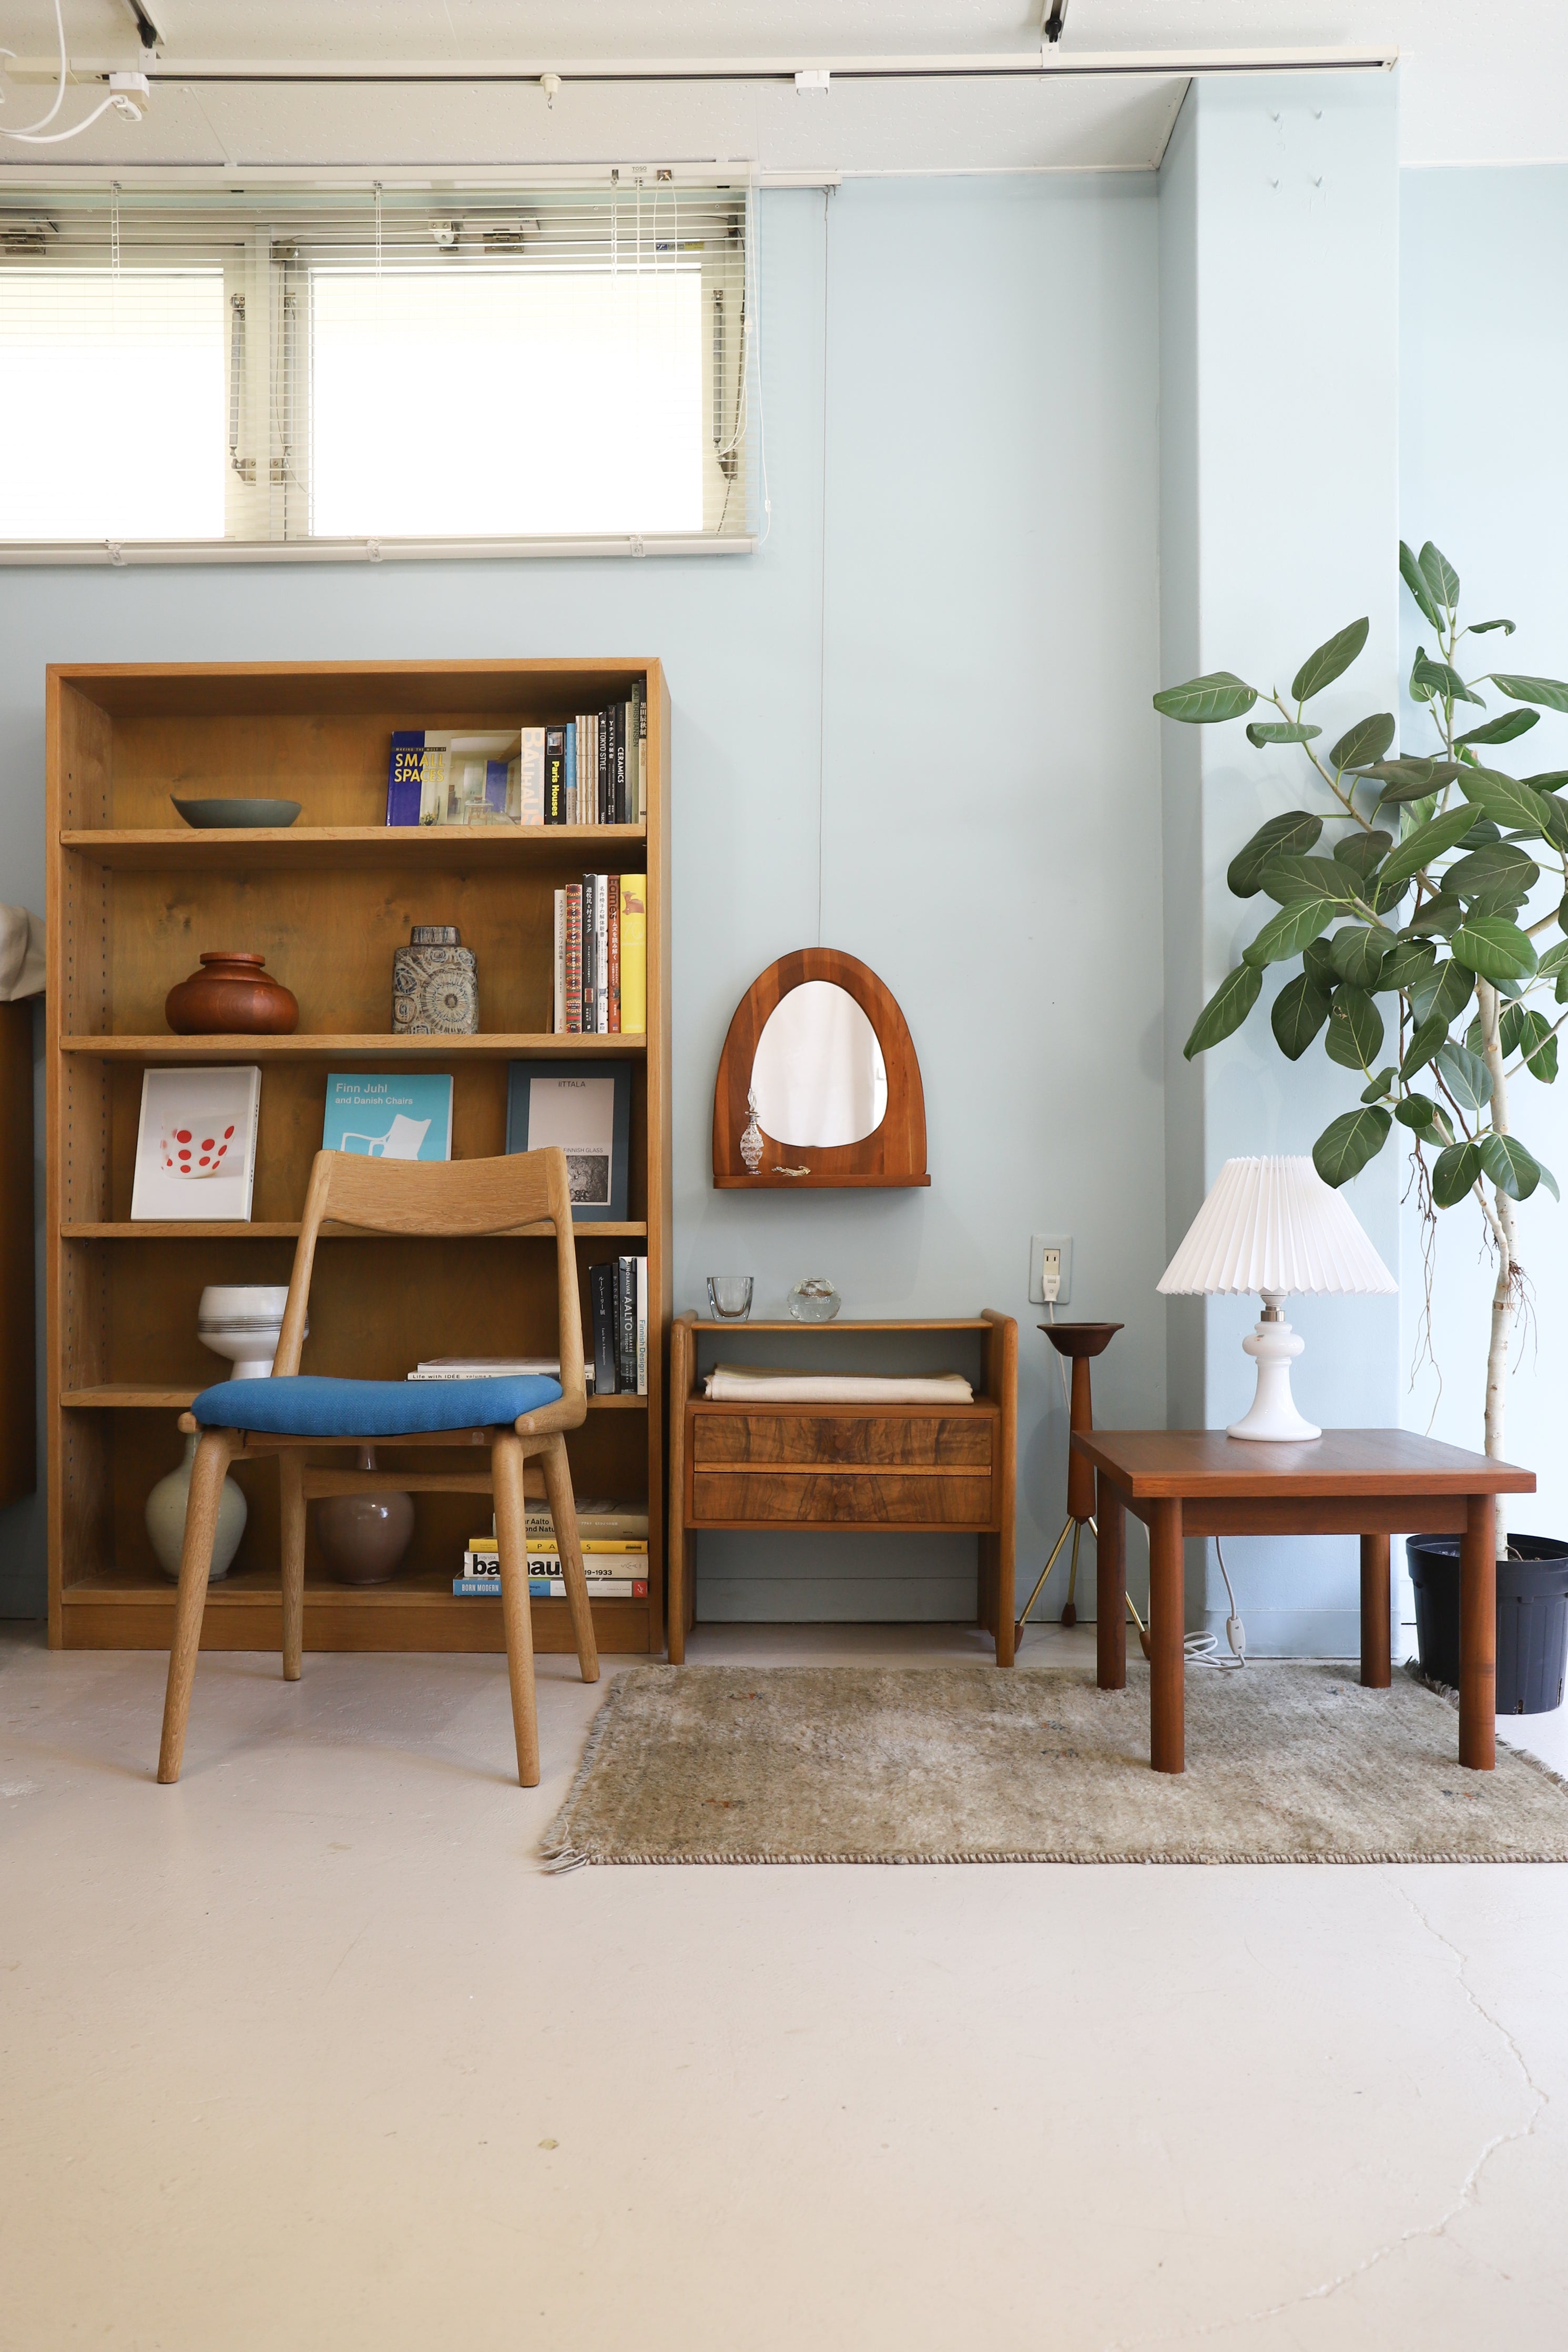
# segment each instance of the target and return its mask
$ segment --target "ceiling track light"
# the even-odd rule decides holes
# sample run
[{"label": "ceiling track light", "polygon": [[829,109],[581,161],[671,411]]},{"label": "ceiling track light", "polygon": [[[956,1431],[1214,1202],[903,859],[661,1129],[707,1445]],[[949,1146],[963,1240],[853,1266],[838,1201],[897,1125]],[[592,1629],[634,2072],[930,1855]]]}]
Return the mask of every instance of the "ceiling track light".
[{"label": "ceiling track light", "polygon": [[141,45],[144,51],[150,51],[163,45],[164,37],[152,12],[144,4],[144,0],[125,0],[125,5],[136,26]]},{"label": "ceiling track light", "polygon": [[1041,28],[1043,43],[1053,46],[1060,42],[1066,20],[1070,0],[1048,0]]}]

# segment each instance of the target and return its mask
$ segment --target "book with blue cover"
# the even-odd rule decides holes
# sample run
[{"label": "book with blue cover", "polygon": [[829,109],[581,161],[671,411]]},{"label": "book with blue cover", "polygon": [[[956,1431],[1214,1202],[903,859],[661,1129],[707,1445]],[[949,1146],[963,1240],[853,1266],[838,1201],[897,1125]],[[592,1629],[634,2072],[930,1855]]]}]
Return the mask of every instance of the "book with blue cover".
[{"label": "book with blue cover", "polygon": [[453,1078],[447,1074],[334,1074],[328,1076],[322,1142],[324,1149],[373,1158],[444,1161],[451,1159]]}]

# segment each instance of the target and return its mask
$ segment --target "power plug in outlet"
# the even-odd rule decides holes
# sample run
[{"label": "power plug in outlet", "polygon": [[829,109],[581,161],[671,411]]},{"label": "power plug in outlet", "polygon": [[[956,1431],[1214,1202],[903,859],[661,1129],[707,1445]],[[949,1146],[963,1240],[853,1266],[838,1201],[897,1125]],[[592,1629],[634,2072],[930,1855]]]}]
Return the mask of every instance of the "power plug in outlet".
[{"label": "power plug in outlet", "polygon": [[1071,1237],[1038,1234],[1031,1236],[1028,1296],[1031,1304],[1061,1306],[1071,1299],[1073,1244]]}]

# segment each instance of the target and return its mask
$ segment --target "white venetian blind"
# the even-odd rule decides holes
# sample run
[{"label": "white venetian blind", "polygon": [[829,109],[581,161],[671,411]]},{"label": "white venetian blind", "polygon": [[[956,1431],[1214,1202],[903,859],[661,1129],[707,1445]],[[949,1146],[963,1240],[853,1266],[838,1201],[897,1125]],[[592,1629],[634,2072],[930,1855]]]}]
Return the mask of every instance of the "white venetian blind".
[{"label": "white venetian blind", "polygon": [[651,173],[598,189],[267,191],[264,196],[134,191],[0,195],[0,552],[63,542],[379,543],[640,539],[737,539],[748,531],[747,419],[754,362],[756,301],[746,187],[682,186]]}]

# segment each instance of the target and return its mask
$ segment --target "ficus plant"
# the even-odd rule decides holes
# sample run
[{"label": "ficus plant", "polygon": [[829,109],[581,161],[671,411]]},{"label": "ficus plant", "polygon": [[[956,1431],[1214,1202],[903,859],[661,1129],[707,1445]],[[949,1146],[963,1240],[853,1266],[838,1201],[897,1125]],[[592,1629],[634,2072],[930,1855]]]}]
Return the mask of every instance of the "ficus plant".
[{"label": "ficus plant", "polygon": [[[1407,1139],[1424,1216],[1469,1202],[1478,1206],[1495,1259],[1485,1400],[1486,1451],[1501,1456],[1510,1343],[1522,1293],[1514,1205],[1556,1180],[1511,1129],[1511,1085],[1522,1075],[1553,1084],[1568,995],[1568,770],[1514,776],[1493,764],[1501,746],[1527,737],[1542,709],[1568,713],[1568,681],[1508,672],[1461,674],[1463,641],[1514,633],[1511,618],[1459,624],[1459,577],[1434,543],[1416,553],[1400,542],[1400,575],[1434,641],[1417,647],[1408,690],[1429,713],[1437,740],[1429,751],[1396,753],[1396,719],[1379,711],[1356,721],[1327,750],[1308,711],[1317,697],[1352,667],[1368,639],[1368,619],[1355,620],[1307,656],[1284,696],[1222,670],[1155,695],[1155,709],[1182,723],[1218,724],[1264,708],[1279,715],[1248,719],[1247,737],[1257,749],[1299,745],[1315,803],[1270,818],[1235,855],[1227,877],[1235,898],[1272,902],[1267,919],[1200,1014],[1184,1049],[1189,1060],[1239,1029],[1258,1002],[1269,966],[1299,966],[1273,1000],[1269,1019],[1281,1053],[1297,1062],[1321,1035],[1329,1059],[1363,1078],[1360,1105],[1332,1120],[1313,1147],[1313,1162],[1329,1185],[1343,1186],[1385,1147],[1396,1126]],[[1545,875],[1555,904],[1532,920],[1526,907]]]}]

